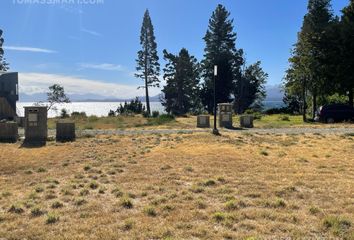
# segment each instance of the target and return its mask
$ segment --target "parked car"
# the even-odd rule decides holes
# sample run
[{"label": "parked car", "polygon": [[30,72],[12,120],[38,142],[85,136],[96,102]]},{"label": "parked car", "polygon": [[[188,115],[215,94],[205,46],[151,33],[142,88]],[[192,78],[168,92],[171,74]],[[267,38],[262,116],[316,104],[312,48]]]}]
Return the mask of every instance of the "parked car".
[{"label": "parked car", "polygon": [[319,108],[317,119],[322,122],[329,123],[339,122],[346,121],[353,121],[354,119],[354,108],[348,105],[342,104],[331,104],[329,105],[325,105]]}]

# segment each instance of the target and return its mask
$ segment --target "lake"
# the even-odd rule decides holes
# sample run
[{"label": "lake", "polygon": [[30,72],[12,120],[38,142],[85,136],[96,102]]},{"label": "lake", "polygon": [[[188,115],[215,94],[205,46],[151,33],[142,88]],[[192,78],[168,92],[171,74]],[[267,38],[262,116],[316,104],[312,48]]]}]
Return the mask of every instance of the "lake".
[{"label": "lake", "polygon": [[[116,110],[120,104],[120,103],[124,104],[124,102],[74,102],[70,103],[60,104],[55,105],[58,111],[53,110],[49,110],[48,117],[55,117],[60,115],[61,109],[66,109],[69,113],[76,112],[85,112],[88,116],[92,115],[101,116],[107,116],[110,110]],[[24,115],[24,106],[33,106],[35,102],[17,102],[17,113],[20,117]],[[283,107],[283,101],[264,101],[265,109],[276,107]],[[164,112],[164,108],[160,102],[151,102],[150,105],[152,111]]]}]

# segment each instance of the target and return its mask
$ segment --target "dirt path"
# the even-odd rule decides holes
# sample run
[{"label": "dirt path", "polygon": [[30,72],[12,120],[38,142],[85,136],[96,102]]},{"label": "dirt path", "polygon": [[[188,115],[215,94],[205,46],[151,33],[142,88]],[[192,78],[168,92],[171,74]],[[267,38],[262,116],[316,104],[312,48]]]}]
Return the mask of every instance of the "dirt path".
[{"label": "dirt path", "polygon": [[[220,133],[227,132],[251,133],[272,134],[327,134],[343,134],[354,133],[354,127],[350,128],[305,128],[283,128],[261,129],[257,128],[249,129],[236,129],[232,130],[226,129],[220,129]],[[108,130],[93,130],[77,130],[77,136],[93,135],[91,136],[100,135],[131,135],[144,134],[142,135],[151,134],[172,134],[176,133],[187,134],[198,132],[211,132],[211,129],[152,129],[148,130],[144,129],[126,130],[116,130],[112,129]],[[55,130],[50,129],[48,133],[50,137],[51,136],[55,136]],[[19,135],[24,137],[24,130],[19,128]]]}]

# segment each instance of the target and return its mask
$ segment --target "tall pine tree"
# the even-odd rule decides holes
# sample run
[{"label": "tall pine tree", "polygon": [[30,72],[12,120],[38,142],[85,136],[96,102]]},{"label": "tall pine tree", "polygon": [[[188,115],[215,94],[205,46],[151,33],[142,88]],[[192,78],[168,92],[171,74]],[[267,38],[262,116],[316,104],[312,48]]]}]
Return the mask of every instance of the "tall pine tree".
[{"label": "tall pine tree", "polygon": [[154,30],[148,10],[146,10],[144,16],[141,31],[140,40],[140,44],[142,48],[138,53],[138,58],[136,59],[137,65],[136,69],[138,73],[135,74],[136,77],[141,78],[144,82],[144,86],[140,86],[146,90],[145,91],[147,111],[150,116],[151,112],[150,108],[149,91],[149,87],[159,87],[160,80],[159,79],[160,69],[159,58],[157,54],[157,46],[154,34]]},{"label": "tall pine tree", "polygon": [[[290,64],[290,68],[287,72],[285,79],[287,86],[287,81],[291,81],[291,86],[293,87],[297,85],[301,86],[303,106],[306,107],[306,93],[309,92],[312,97],[312,112],[314,118],[317,107],[317,98],[319,94],[324,94],[323,90],[330,80],[325,64],[328,60],[328,44],[326,36],[332,25],[335,20],[331,10],[330,0],[309,0],[308,5],[308,12],[304,17],[302,28],[298,35],[298,41],[295,45],[292,56],[289,60]],[[304,114],[304,121],[305,119],[305,111]]]},{"label": "tall pine tree", "polygon": [[348,95],[349,103],[352,107],[354,105],[353,101],[354,89],[354,32],[354,0],[350,0],[349,5],[342,10],[343,15],[341,19],[340,28],[341,28],[340,53],[340,59],[337,73],[338,72],[337,76],[340,81],[341,90],[344,90]]},{"label": "tall pine tree", "polygon": [[2,45],[3,47],[4,39],[2,38],[2,34],[3,32],[0,28],[0,71],[7,71],[9,69],[8,64],[5,60],[4,56],[2,55],[4,55],[4,51]]},{"label": "tall pine tree", "polygon": [[167,112],[176,115],[183,115],[190,112],[195,113],[202,107],[200,105],[199,94],[200,66],[196,58],[190,55],[188,51],[184,47],[177,56],[164,50],[164,58],[167,62],[167,63],[164,69],[164,80],[167,82],[163,89],[164,96],[162,104],[165,108]]},{"label": "tall pine tree", "polygon": [[208,29],[204,38],[206,44],[204,56],[202,63],[203,70],[202,74],[204,81],[202,88],[201,96],[203,104],[209,112],[213,112],[213,82],[214,74],[213,76],[214,65],[218,65],[218,75],[216,85],[216,102],[231,102],[235,86],[235,82],[239,81],[241,77],[241,66],[243,65],[242,50],[237,50],[235,44],[236,38],[236,34],[233,30],[233,19],[229,19],[230,14],[225,7],[219,4],[213,13],[209,21]]}]

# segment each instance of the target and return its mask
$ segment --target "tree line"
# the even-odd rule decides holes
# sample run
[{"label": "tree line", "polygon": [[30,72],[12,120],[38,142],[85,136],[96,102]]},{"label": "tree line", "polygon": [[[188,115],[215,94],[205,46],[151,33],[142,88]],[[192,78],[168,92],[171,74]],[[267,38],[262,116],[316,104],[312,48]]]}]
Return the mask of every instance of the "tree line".
[{"label": "tree line", "polygon": [[[233,103],[235,112],[242,113],[249,108],[261,109],[263,100],[266,96],[265,85],[268,75],[264,72],[259,61],[246,67],[246,62],[243,50],[236,47],[236,41],[237,37],[233,24],[233,19],[230,19],[230,13],[223,5],[219,4],[211,16],[206,34],[203,39],[205,43],[204,56],[200,63],[186,48],[182,48],[178,54],[168,52],[165,48],[163,52],[163,57],[166,63],[163,69],[163,78],[167,84],[163,87],[161,101],[167,112],[176,115],[183,115],[189,113],[200,113],[206,111],[210,113],[213,111],[213,95],[214,65],[218,65],[218,74],[216,82],[216,99],[217,103]],[[137,66],[136,68],[137,72],[135,76],[142,79],[145,84],[141,87],[145,89],[147,111],[150,115],[149,87],[158,87],[160,83],[160,66],[154,29],[149,12],[147,9],[144,15],[141,29],[140,42],[141,48],[138,52],[138,56],[136,60]]]},{"label": "tree line", "polygon": [[332,103],[346,103],[353,106],[354,84],[354,0],[350,0],[349,4],[341,12],[342,16],[334,16],[330,0],[309,0],[307,9],[309,10],[304,17],[303,22],[297,41],[292,50],[291,56],[289,59],[290,66],[286,73],[284,80],[284,84],[285,94],[284,101],[292,111],[302,113],[304,121],[308,120],[306,113],[310,113],[314,119],[318,105]]}]

